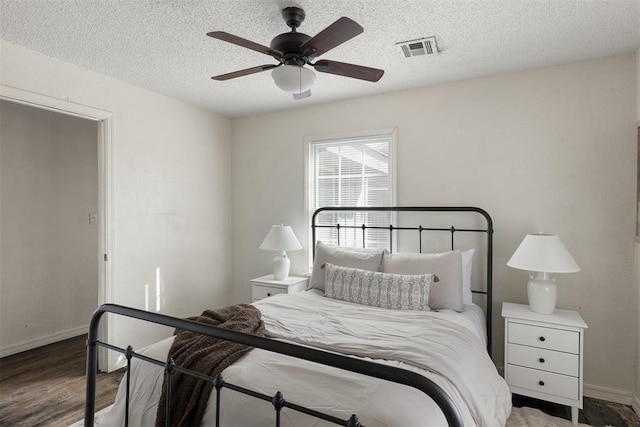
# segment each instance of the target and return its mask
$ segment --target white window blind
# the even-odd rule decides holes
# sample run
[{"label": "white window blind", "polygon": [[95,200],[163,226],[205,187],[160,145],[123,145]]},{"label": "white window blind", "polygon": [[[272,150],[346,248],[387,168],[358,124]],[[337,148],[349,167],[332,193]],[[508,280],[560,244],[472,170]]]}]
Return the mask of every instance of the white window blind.
[{"label": "white window blind", "polygon": [[[394,204],[394,169],[395,131],[380,134],[355,136],[343,138],[311,140],[309,144],[309,174],[308,189],[310,217],[319,207],[338,206],[390,206]],[[385,226],[389,224],[390,214],[385,212],[356,213],[350,212],[324,213],[318,219],[318,224],[337,224],[350,226],[375,225]],[[363,236],[362,229],[341,229],[340,234],[340,244],[344,246],[369,247],[388,247],[389,238],[388,231],[383,230],[367,229]],[[318,229],[317,239],[329,244],[338,244],[338,236],[335,229]]]}]

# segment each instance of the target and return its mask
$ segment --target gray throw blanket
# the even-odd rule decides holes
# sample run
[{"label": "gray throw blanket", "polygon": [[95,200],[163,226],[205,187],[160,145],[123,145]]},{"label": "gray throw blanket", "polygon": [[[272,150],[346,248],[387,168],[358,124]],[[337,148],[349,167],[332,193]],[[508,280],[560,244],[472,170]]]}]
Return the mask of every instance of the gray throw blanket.
[{"label": "gray throw blanket", "polygon": [[[174,342],[169,352],[169,357],[173,358],[176,365],[210,376],[214,377],[251,349],[251,347],[233,342],[223,340],[208,336],[182,330],[177,330]],[[213,387],[212,383],[199,380],[191,376],[174,372],[171,383],[170,426],[197,426],[201,423],[208,400]],[[265,330],[260,311],[251,305],[239,304],[216,310],[206,310],[199,316],[188,319],[223,328],[260,336],[264,336]],[[162,393],[158,407],[156,421],[156,427],[165,426],[166,414],[166,386],[163,386]]]}]

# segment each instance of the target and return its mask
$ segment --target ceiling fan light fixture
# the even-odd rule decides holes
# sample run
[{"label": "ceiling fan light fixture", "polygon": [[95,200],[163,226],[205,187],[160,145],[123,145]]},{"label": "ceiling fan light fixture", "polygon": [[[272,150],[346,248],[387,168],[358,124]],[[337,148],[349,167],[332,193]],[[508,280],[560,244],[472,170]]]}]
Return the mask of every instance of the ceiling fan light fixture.
[{"label": "ceiling fan light fixture", "polygon": [[297,94],[301,94],[308,91],[313,85],[315,83],[316,75],[311,69],[295,65],[283,65],[273,69],[271,74],[276,86],[288,93]]}]

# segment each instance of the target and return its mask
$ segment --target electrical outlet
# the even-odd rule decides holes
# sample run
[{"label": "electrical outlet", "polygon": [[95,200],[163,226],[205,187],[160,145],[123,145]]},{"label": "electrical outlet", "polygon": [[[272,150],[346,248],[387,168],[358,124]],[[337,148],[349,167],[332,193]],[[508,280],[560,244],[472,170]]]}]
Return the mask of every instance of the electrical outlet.
[{"label": "electrical outlet", "polygon": [[96,225],[98,220],[98,218],[97,213],[90,213],[89,216],[89,224],[92,225]]}]

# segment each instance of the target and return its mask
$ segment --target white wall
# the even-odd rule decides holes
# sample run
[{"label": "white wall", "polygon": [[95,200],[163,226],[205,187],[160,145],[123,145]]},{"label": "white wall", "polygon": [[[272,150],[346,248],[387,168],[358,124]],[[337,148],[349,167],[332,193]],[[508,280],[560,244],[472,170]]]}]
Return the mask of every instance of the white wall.
[{"label": "white wall", "polygon": [[32,348],[32,343],[42,344],[71,337],[83,333],[98,299],[98,226],[89,224],[89,214],[98,212],[98,131],[96,122],[4,101],[0,101],[0,200],[0,227],[3,231],[1,242],[3,256],[0,260],[0,354],[7,355]]},{"label": "white wall", "polygon": [[[503,363],[503,324],[500,314],[501,301],[526,303],[527,272],[511,269],[504,265],[527,232],[557,232],[583,269],[580,273],[559,275],[559,308],[578,309],[589,326],[585,346],[585,378],[588,394],[629,401],[634,387],[635,352],[638,333],[634,277],[635,192],[636,145],[633,127],[635,120],[635,55],[626,56],[490,77],[309,107],[302,102],[298,109],[232,120],[233,248],[233,301],[250,301],[249,279],[269,273],[271,255],[257,248],[272,223],[291,224],[302,243],[307,239],[303,194],[303,137],[309,136],[397,126],[398,130],[398,205],[475,205],[486,209],[493,217],[495,226],[494,281],[495,286],[494,351],[497,366]],[[292,252],[292,272],[301,272],[306,266],[303,252]]]},{"label": "white wall", "polygon": [[[638,327],[638,346],[636,354],[636,365],[635,378],[636,376],[635,391],[633,397],[633,406],[636,413],[640,413],[640,314],[638,314],[636,320]],[[636,123],[637,127],[640,127],[640,49],[636,53]],[[638,308],[640,305],[640,239],[636,238],[635,253],[635,277],[637,301]],[[638,142],[640,145],[640,133],[638,136]],[[640,160],[640,153],[638,153],[638,157]]]},{"label": "white wall", "polygon": [[639,123],[640,121],[640,48],[636,53],[636,118]]},{"label": "white wall", "polygon": [[[115,262],[114,303],[156,310],[156,286],[160,288],[159,311],[178,316],[198,314],[206,307],[219,307],[227,304],[229,284],[231,279],[230,153],[230,121],[211,112],[46,56],[1,40],[2,61],[0,65],[0,83],[14,87],[112,112],[114,119],[114,167],[115,255],[110,262]],[[130,343],[137,349],[172,333],[169,329],[152,326],[137,328],[138,323],[119,319],[113,322],[118,346]]]}]

